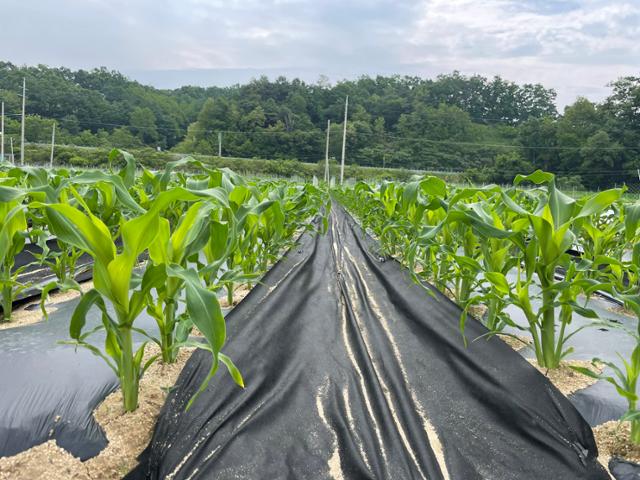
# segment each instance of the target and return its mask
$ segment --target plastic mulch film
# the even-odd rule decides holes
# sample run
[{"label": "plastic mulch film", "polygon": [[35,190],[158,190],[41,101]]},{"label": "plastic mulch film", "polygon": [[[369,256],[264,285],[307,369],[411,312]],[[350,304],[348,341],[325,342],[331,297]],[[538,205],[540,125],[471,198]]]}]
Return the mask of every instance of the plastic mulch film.
[{"label": "plastic mulch film", "polygon": [[[244,375],[246,388],[240,390],[222,370],[187,412],[185,406],[210,368],[210,354],[198,351],[191,357],[163,408],[151,442],[129,479],[266,479],[495,479],[608,479],[608,475],[596,461],[597,451],[590,428],[570,402],[522,357],[497,338],[463,344],[458,327],[460,309],[437,291],[428,292],[411,280],[409,273],[394,261],[381,259],[359,227],[341,210],[334,207],[327,236],[304,236],[301,245],[287,254],[227,317],[228,341],[223,352],[232,357]],[[479,322],[467,322],[467,335],[472,339],[487,332]]]}]

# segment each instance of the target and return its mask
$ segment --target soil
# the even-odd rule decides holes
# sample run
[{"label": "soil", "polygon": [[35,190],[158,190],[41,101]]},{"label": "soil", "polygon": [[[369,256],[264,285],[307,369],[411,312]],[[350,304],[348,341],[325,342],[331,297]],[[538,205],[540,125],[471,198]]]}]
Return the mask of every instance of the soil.
[{"label": "soil", "polygon": [[531,344],[531,340],[526,337],[517,335],[515,336],[510,335],[498,334],[497,336],[504,342],[508,344],[510,347],[516,351],[518,351],[527,346]]},{"label": "soil", "polygon": [[226,294],[219,299],[220,304],[222,308],[229,308],[235,306],[248,294],[251,289],[251,287],[245,284],[235,287],[233,294],[233,301],[232,305],[229,305]]},{"label": "soil", "polygon": [[[89,480],[119,480],[137,464],[137,457],[147,445],[150,440],[155,423],[168,391],[174,384],[180,372],[194,349],[182,348],[174,364],[168,365],[157,362],[151,365],[140,382],[139,405],[136,411],[126,414],[122,407],[122,395],[120,389],[109,395],[94,412],[94,417],[104,430],[109,442],[107,446],[98,456],[82,462],[61,448],[52,440],[11,457],[0,458],[0,480],[59,480],[66,479]],[[157,345],[151,344],[146,347],[145,358],[159,354],[160,350]]]},{"label": "soil", "polygon": [[624,306],[618,305],[613,305],[615,306],[608,307],[607,310],[611,312],[633,318],[637,318],[634,312],[625,308]]},{"label": "soil", "polygon": [[575,371],[570,367],[574,366],[586,368],[597,373],[602,373],[604,366],[602,365],[594,366],[590,361],[572,360],[565,360],[561,361],[560,367],[555,369],[547,369],[539,367],[536,361],[532,359],[527,359],[532,365],[547,377],[558,390],[565,395],[567,395],[583,389],[597,382],[598,380]]},{"label": "soil", "polygon": [[[44,320],[42,312],[40,308],[40,299],[29,302],[15,309],[12,313],[12,320],[9,322],[0,322],[0,330],[8,329],[38,323]],[[49,315],[57,310],[57,305],[80,296],[80,293],[74,290],[69,290],[64,292],[59,291],[51,292],[48,300],[45,304],[45,308]],[[93,288],[93,281],[88,281],[80,284],[82,291],[85,292]]]},{"label": "soil", "polygon": [[632,462],[640,463],[640,446],[631,444],[630,437],[630,422],[625,422],[610,421],[593,428],[594,436],[598,447],[599,455],[599,461],[607,467],[610,457],[619,457]]}]

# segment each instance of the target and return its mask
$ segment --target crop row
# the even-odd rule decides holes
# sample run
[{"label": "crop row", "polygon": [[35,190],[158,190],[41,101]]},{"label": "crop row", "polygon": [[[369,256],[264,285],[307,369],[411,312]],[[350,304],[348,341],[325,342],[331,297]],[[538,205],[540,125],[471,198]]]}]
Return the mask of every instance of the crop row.
[{"label": "crop row", "polygon": [[[75,278],[76,265],[81,255],[90,255],[93,261],[93,288],[82,295],[70,321],[70,343],[87,348],[106,362],[120,379],[125,411],[137,409],[139,379],[156,357],[143,361],[145,347],[149,341],[159,344],[162,362],[174,363],[179,348],[188,345],[208,350],[212,356],[211,372],[200,388],[201,392],[222,362],[239,385],[243,384],[241,375],[230,358],[222,353],[225,340],[225,323],[218,297],[220,291],[225,291],[230,303],[237,284],[255,282],[304,229],[323,229],[326,223],[309,221],[329,208],[328,195],[318,187],[281,181],[251,181],[226,169],[212,169],[191,158],[168,163],[162,172],[139,169],[134,158],[126,152],[115,150],[109,155],[109,163],[122,166],[104,171],[53,170],[5,165],[0,171],[0,279],[3,321],[11,321],[13,302],[20,293],[33,286],[20,281],[24,272],[35,265],[48,268],[57,276],[55,281],[40,286],[42,308],[51,289],[81,289]],[[157,323],[157,335],[136,327],[136,321],[144,311]],[[38,246],[32,262],[17,266],[14,261],[28,244]],[[91,308],[99,309],[101,322],[97,328],[86,329],[87,316]],[[106,332],[104,349],[97,348],[87,338],[99,331]],[[191,342],[188,337],[195,326],[202,335],[204,342]],[[133,340],[134,331],[148,340],[138,347]],[[186,167],[199,173],[187,174],[180,170]],[[53,237],[58,248],[49,248]]]},{"label": "crop row", "polygon": [[[640,412],[637,408],[636,384],[640,373],[640,297],[639,293],[640,245],[640,204],[623,203],[624,188],[606,190],[576,200],[561,192],[556,186],[553,174],[537,171],[527,176],[517,175],[512,188],[490,186],[481,188],[448,186],[442,179],[430,176],[406,183],[387,182],[374,186],[362,182],[336,192],[336,196],[379,240],[383,252],[405,263],[419,282],[427,281],[445,293],[461,307],[460,327],[463,337],[469,311],[479,304],[487,308],[483,320],[488,330],[487,336],[503,333],[507,326],[528,330],[537,362],[543,368],[556,368],[571,351],[567,341],[580,330],[569,328],[575,313],[592,320],[592,325],[606,323],[588,304],[589,298],[597,292],[605,293],[616,298],[638,317],[638,327],[629,333],[637,340],[632,355],[624,360],[622,367],[607,362],[612,373],[599,376],[587,369],[579,369],[582,373],[603,378],[615,385],[619,393],[626,398],[629,408],[625,418],[632,422],[632,441],[640,443]],[[520,308],[526,320],[526,326],[516,324],[504,310],[510,305]],[[520,188],[523,183],[533,183],[534,189]]]}]

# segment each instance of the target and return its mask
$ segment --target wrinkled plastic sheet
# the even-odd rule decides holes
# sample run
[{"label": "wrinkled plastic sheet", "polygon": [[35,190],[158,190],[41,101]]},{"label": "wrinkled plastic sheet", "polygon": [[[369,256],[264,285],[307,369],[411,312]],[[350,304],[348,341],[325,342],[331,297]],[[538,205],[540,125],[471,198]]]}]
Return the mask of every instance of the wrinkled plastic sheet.
[{"label": "wrinkled plastic sheet", "polygon": [[[41,254],[42,250],[40,246],[32,243],[27,243],[14,259],[14,270],[24,267],[18,278],[18,282],[30,286],[17,295],[15,303],[19,304],[29,300],[40,295],[41,288],[52,281],[56,281],[56,277],[54,273],[48,266],[39,264],[35,255]],[[77,259],[75,280],[80,282],[88,280],[92,278],[92,274],[91,267],[94,261],[88,254],[84,253]],[[60,251],[57,243],[56,239],[51,239],[47,241],[48,248],[54,252]]]},{"label": "wrinkled plastic sheet", "polygon": [[[107,445],[107,440],[100,426],[95,422],[92,413],[102,400],[118,386],[117,377],[104,361],[83,348],[60,344],[61,340],[69,339],[69,321],[78,300],[74,299],[56,305],[57,310],[51,314],[48,321],[0,331],[0,447],[0,457],[14,455],[49,440],[55,440],[58,445],[83,460],[96,455]],[[101,323],[99,310],[93,308],[88,316],[86,328],[90,329]],[[138,327],[154,332],[156,322],[144,314],[137,322]],[[104,345],[104,334],[97,333],[86,339],[101,349]],[[141,335],[133,334],[138,345],[143,339]]]},{"label": "wrinkled plastic sheet", "polygon": [[637,464],[616,458],[612,458],[609,463],[609,469],[616,480],[640,480],[640,469]]},{"label": "wrinkled plastic sheet", "polygon": [[[591,430],[572,404],[523,358],[497,338],[463,345],[458,328],[459,308],[438,292],[417,285],[397,262],[380,258],[369,240],[343,211],[334,207],[327,236],[304,236],[300,247],[289,252],[227,317],[228,341],[223,352],[232,357],[244,375],[246,388],[240,390],[222,370],[188,411],[184,407],[210,369],[210,354],[198,351],[191,356],[163,408],[151,442],[129,479],[232,479],[320,479],[324,478],[419,479],[605,479],[609,477],[596,460],[597,452]],[[467,333],[472,339],[487,332],[479,322],[468,322]]]},{"label": "wrinkled plastic sheet", "polygon": [[[96,455],[107,446],[107,438],[93,416],[93,411],[105,397],[119,386],[118,379],[106,363],[86,349],[60,343],[69,339],[69,322],[79,298],[56,303],[48,302],[47,308],[54,307],[47,321],[0,330],[0,405],[0,457],[12,456],[49,440],[55,440],[58,445],[84,461]],[[29,301],[40,294],[40,287],[56,279],[50,268],[37,263],[34,255],[42,251],[38,245],[28,244],[15,258],[15,268],[25,267],[18,280],[34,285],[20,295],[15,305]],[[81,282],[92,278],[92,257],[82,254],[77,264],[76,280]],[[155,320],[143,312],[136,321],[136,326],[153,335],[158,331]],[[94,307],[88,313],[85,331],[102,324],[100,311]],[[85,340],[103,351],[105,335],[99,332]],[[136,347],[148,339],[134,331],[133,336]],[[56,239],[50,239],[47,246],[53,251],[59,250]]]},{"label": "wrinkled plastic sheet", "polygon": [[[608,325],[593,326],[594,321],[574,312],[571,323],[566,327],[566,333],[572,335],[565,347],[573,349],[568,360],[590,361],[597,357],[604,361],[611,362],[624,369],[623,357],[629,359],[636,345],[635,337],[629,333],[637,329],[637,319],[620,311],[619,306],[608,299],[599,295],[591,297],[586,305],[595,311],[600,319],[608,321]],[[617,393],[615,386],[601,379],[594,384],[569,396],[569,398],[590,425],[595,426],[611,420],[618,420],[628,409],[626,400]],[[514,306],[508,306],[506,312],[515,323],[523,327],[528,325],[527,320],[522,311]],[[535,354],[532,348],[523,348],[519,353],[527,358],[535,359]],[[508,326],[505,331],[509,333],[518,334],[520,330]],[[534,309],[539,307],[541,303],[539,299],[531,299]],[[605,373],[614,375],[610,367],[605,367]],[[515,281],[515,275],[510,275],[508,280]],[[579,297],[578,302],[583,303],[587,299]]]}]

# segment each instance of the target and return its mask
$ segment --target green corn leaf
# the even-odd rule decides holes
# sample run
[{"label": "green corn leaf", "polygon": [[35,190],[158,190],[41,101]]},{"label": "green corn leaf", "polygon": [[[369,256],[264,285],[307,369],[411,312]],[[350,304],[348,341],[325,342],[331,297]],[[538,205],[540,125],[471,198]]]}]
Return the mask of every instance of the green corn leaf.
[{"label": "green corn leaf", "polygon": [[558,230],[561,226],[566,224],[573,216],[576,203],[574,199],[566,195],[556,188],[554,182],[551,182],[549,189],[549,208],[553,221],[554,229]]},{"label": "green corn leaf", "polygon": [[529,175],[516,175],[514,181],[514,185],[518,185],[525,181],[529,181],[536,184],[540,185],[541,184],[553,182],[555,178],[554,174],[548,172],[544,172],[540,170],[536,170],[536,171]]},{"label": "green corn leaf", "polygon": [[624,208],[625,234],[625,238],[627,242],[631,241],[635,238],[640,220],[640,204],[636,204],[632,205],[626,205]]},{"label": "green corn leaf", "polygon": [[44,207],[50,228],[55,235],[65,243],[76,247],[88,253],[105,266],[114,258],[116,251],[115,246],[111,238],[111,233],[101,220],[91,214],[87,215],[69,205],[63,204],[54,204]]},{"label": "green corn leaf", "polygon": [[220,352],[219,357],[220,361],[226,366],[231,376],[237,385],[244,389],[245,386],[244,381],[242,376],[240,372],[233,362],[230,357],[221,353]]},{"label": "green corn leaf", "polygon": [[601,213],[609,207],[621,197],[623,190],[621,189],[612,189],[600,192],[588,198],[584,205],[576,216],[576,218],[583,218],[597,213]]},{"label": "green corn leaf", "polygon": [[170,261],[176,263],[181,264],[184,258],[189,255],[200,250],[207,241],[207,237],[202,234],[204,229],[208,227],[208,222],[211,210],[216,206],[209,202],[197,202],[190,207],[182,217],[178,226],[170,239],[172,255]]},{"label": "green corn leaf", "polygon": [[24,197],[25,193],[21,190],[16,188],[4,186],[0,186],[0,201],[5,203],[20,199]]},{"label": "green corn leaf", "polygon": [[106,308],[103,300],[99,292],[95,289],[91,289],[82,295],[81,298],[74,311],[71,318],[69,330],[70,337],[76,340],[80,339],[84,327],[86,323],[86,317],[89,310],[96,304],[101,310],[106,311]]},{"label": "green corn leaf", "polygon": [[124,183],[121,177],[115,174],[110,174],[97,170],[92,171],[87,171],[73,177],[73,184],[80,185],[95,185],[96,183],[103,182],[113,185],[114,188],[119,201],[131,211],[140,214],[144,213],[145,211],[132,197]]},{"label": "green corn leaf", "polygon": [[112,164],[117,158],[120,154],[125,159],[126,165],[119,173],[118,175],[122,178],[124,186],[127,188],[131,188],[135,184],[136,165],[136,161],[134,157],[129,153],[123,150],[113,148],[108,156],[109,163]]},{"label": "green corn leaf", "polygon": [[504,295],[508,295],[511,290],[508,282],[504,274],[500,272],[486,272],[485,275],[487,279],[498,292]]},{"label": "green corn leaf", "polygon": [[199,394],[204,390],[217,370],[219,362],[219,354],[226,338],[226,324],[217,297],[213,292],[203,287],[197,273],[191,269],[186,269],[177,265],[172,265],[167,268],[168,275],[179,278],[185,282],[186,294],[186,308],[191,320],[203,335],[212,354],[212,368],[197,392],[189,403],[188,408]]}]

